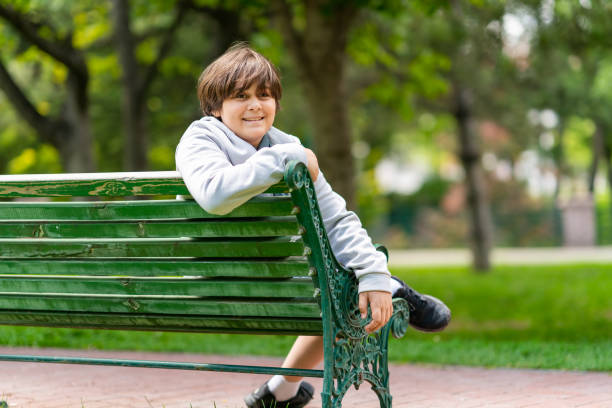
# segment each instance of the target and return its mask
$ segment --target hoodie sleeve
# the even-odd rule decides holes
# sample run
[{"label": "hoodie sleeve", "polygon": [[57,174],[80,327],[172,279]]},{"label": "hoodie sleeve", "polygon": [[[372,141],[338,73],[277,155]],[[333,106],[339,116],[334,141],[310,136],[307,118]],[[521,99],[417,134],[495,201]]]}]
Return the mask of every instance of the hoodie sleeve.
[{"label": "hoodie sleeve", "polygon": [[231,163],[226,154],[212,138],[206,136],[205,131],[184,135],[177,148],[175,157],[177,169],[181,174],[190,193],[199,205],[209,213],[222,215],[228,213],[254,196],[260,194],[282,179],[286,164],[291,160],[296,160],[306,163],[307,159],[305,151],[302,145],[298,143],[277,144],[271,147],[260,149],[243,163],[235,165]]},{"label": "hoodie sleeve", "polygon": [[[257,151],[242,163],[234,165],[218,142],[203,129],[191,126],[184,134],[176,150],[176,165],[191,195],[201,207],[209,213],[222,215],[228,213],[254,196],[260,194],[282,179],[286,165],[290,160],[297,160],[307,164],[307,156],[304,148],[298,141],[278,144]],[[370,238],[362,227],[360,221],[354,212],[348,211],[344,199],[332,190],[321,172],[314,184],[323,220],[333,252],[337,259],[345,268],[353,270],[359,280],[359,292],[376,290],[390,292],[390,274],[388,270],[385,255],[375,249]]]},{"label": "hoodie sleeve", "polygon": [[391,292],[390,283],[390,273],[388,269],[386,257],[382,252],[376,250],[370,238],[355,213],[347,210],[345,200],[338,194],[334,192],[320,171],[318,178],[314,184],[323,220],[332,250],[337,260],[346,268],[354,272],[359,281],[359,293],[367,291],[382,291]]}]

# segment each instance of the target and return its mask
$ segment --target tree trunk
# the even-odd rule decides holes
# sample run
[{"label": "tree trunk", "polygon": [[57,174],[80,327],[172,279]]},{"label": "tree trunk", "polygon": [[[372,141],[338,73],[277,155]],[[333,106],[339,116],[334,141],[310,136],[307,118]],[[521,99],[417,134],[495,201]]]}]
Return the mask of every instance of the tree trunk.
[{"label": "tree trunk", "polygon": [[60,153],[65,171],[71,173],[95,172],[96,168],[96,161],[93,154],[94,148],[94,144],[88,108],[87,87],[87,80],[79,77],[69,72],[67,80],[67,87],[68,89],[66,103],[64,110],[64,116],[66,125],[65,134],[59,136],[61,143],[57,146]]},{"label": "tree trunk", "polygon": [[67,81],[67,96],[62,111],[62,115],[57,118],[49,118],[38,113],[27,97],[13,79],[2,63],[0,61],[0,86],[20,117],[36,131],[40,140],[53,146],[58,150],[64,171],[76,173],[95,171],[95,161],[93,155],[93,141],[88,110],[87,87],[88,79],[87,75],[76,74],[69,70]]},{"label": "tree trunk", "polygon": [[130,15],[129,4],[127,0],[114,0],[112,9],[115,33],[114,34],[118,55],[122,70],[122,126],[124,134],[124,147],[123,168],[127,171],[142,171],[148,168],[147,152],[148,148],[148,135],[145,122],[146,111],[144,107],[144,101],[140,100],[140,86],[139,67],[135,55],[135,40],[130,27]]},{"label": "tree trunk", "polygon": [[321,170],[334,189],[346,200],[348,209],[355,209],[355,163],[352,154],[352,140],[345,86],[346,49],[349,30],[357,15],[358,9],[352,2],[329,4],[325,7],[320,1],[304,1],[305,25],[301,30],[293,26],[293,17],[290,6],[286,0],[277,0],[280,27],[285,41],[292,55],[307,100],[314,132],[315,149]]},{"label": "tree trunk", "polygon": [[559,136],[557,145],[553,155],[553,159],[555,162],[557,169],[557,181],[554,192],[554,203],[558,202],[559,196],[561,189],[561,184],[564,178],[567,173],[567,164],[565,158],[564,140],[565,122],[565,116],[560,115],[559,127],[558,132]]},{"label": "tree trunk", "polygon": [[219,28],[219,36],[215,42],[215,46],[217,50],[217,55],[221,55],[235,42],[248,37],[248,30],[245,26],[241,24],[240,14],[232,10],[227,10],[219,9],[212,17],[217,21]]},{"label": "tree trunk", "polygon": [[473,128],[471,109],[471,103],[468,92],[456,80],[453,84],[454,114],[457,125],[457,133],[459,141],[459,156],[464,170],[467,190],[467,199],[470,217],[470,236],[474,270],[482,272],[490,270],[490,252],[492,245],[492,220],[485,192],[485,185],[480,162],[480,149],[478,145],[477,136]]},{"label": "tree trunk", "polygon": [[592,138],[592,159],[588,175],[588,190],[591,195],[595,193],[595,184],[599,162],[600,157],[604,157],[604,150],[603,130],[600,124],[596,122],[596,126]]},{"label": "tree trunk", "polygon": [[[609,194],[612,195],[612,136],[608,132],[608,127],[601,126],[602,155],[603,159],[606,164],[608,187]],[[609,206],[612,212],[612,205]]]},{"label": "tree trunk", "polygon": [[351,131],[345,98],[343,65],[339,62],[335,65],[320,66],[317,75],[320,80],[314,81],[304,79],[303,84],[310,112],[313,119],[314,141],[320,167],[333,188],[337,192],[346,200],[348,208],[355,209],[355,164],[351,149],[352,143]]}]

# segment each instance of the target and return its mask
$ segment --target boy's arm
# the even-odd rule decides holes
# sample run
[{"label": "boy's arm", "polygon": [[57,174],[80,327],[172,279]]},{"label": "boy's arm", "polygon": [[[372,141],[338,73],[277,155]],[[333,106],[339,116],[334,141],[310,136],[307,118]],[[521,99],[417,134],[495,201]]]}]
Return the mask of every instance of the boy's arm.
[{"label": "boy's arm", "polygon": [[390,273],[388,269],[386,257],[382,252],[376,250],[371,239],[363,227],[359,219],[355,213],[347,210],[345,200],[338,194],[334,192],[322,173],[319,173],[319,177],[314,184],[316,190],[317,198],[329,240],[335,257],[345,268],[353,270],[359,280],[359,292],[372,291],[380,291],[391,292],[390,285]]},{"label": "boy's arm", "polygon": [[277,144],[269,148],[262,148],[241,164],[233,165],[227,156],[215,142],[204,134],[186,134],[178,145],[176,152],[176,163],[177,169],[181,174],[190,193],[200,206],[210,213],[217,214],[225,214],[247,201],[254,196],[260,194],[282,179],[286,163],[292,160],[297,160],[307,163],[306,153],[301,145],[296,143]]},{"label": "boy's arm", "polygon": [[393,309],[390,285],[390,274],[388,270],[386,256],[381,252],[376,250],[370,238],[355,213],[346,209],[345,200],[332,190],[321,172],[314,184],[319,205],[331,247],[336,258],[345,268],[353,270],[359,281],[359,308],[362,318],[366,317],[368,304],[372,313],[372,321],[364,328],[369,334],[384,326],[392,315]]}]

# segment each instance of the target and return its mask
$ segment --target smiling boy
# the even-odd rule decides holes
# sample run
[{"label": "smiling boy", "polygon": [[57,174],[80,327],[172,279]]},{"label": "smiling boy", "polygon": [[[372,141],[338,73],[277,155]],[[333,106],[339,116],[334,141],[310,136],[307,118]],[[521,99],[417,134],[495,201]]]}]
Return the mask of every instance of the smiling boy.
[{"label": "smiling boy", "polygon": [[[233,46],[204,70],[198,82],[198,94],[204,117],[190,125],[183,135],[176,151],[176,164],[191,194],[201,207],[213,214],[225,214],[282,180],[286,164],[293,159],[306,164],[314,184],[323,220],[334,255],[344,267],[354,272],[359,281],[359,309],[364,318],[369,304],[372,318],[366,329],[370,334],[384,326],[392,315],[392,296],[405,298],[411,307],[410,324],[419,330],[428,331],[442,330],[450,321],[450,311],[441,301],[431,296],[419,294],[400,280],[390,275],[384,254],[376,250],[355,213],[348,211],[344,200],[332,190],[319,169],[315,154],[309,149],[303,147],[298,139],[273,127],[282,91],[279,77],[275,67],[264,57],[243,43]],[[314,388],[297,377],[287,377],[276,375],[244,399],[248,407],[279,406],[290,408],[303,408],[312,399]],[[323,359],[323,344],[321,336],[299,336],[282,365],[286,368],[313,368]]]}]

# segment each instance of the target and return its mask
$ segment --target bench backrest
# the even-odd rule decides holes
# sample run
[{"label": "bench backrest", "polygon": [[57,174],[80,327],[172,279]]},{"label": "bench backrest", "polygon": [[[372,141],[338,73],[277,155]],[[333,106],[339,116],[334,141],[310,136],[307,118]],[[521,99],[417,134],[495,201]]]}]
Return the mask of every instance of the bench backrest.
[{"label": "bench backrest", "polygon": [[[313,296],[315,291],[296,213],[287,185],[283,182],[224,216],[208,214],[192,200],[176,200],[173,196],[189,194],[177,172],[154,172],[150,173],[105,173],[76,175],[0,176],[0,324],[43,325],[47,326],[214,332],[240,332],[320,334],[322,330],[319,304]],[[75,197],[88,197],[74,202]]]}]

